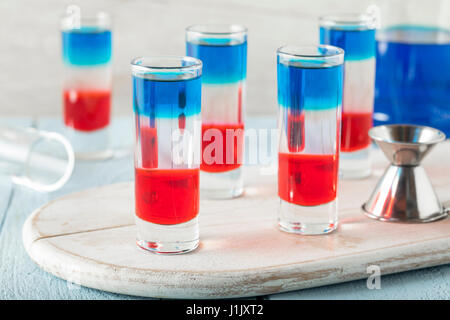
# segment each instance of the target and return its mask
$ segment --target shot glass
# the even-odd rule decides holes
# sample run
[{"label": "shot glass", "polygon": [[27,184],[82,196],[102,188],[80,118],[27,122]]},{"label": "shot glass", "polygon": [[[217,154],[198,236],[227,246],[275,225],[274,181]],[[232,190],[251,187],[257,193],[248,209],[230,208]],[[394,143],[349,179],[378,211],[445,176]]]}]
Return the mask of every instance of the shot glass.
[{"label": "shot glass", "polygon": [[340,47],[345,51],[344,64],[344,85],[341,136],[341,154],[340,173],[343,178],[363,178],[371,175],[370,142],[368,132],[372,125],[375,83],[375,19],[372,15],[345,14],[337,16],[325,16],[320,18],[320,43]]},{"label": "shot glass", "polygon": [[73,171],[74,165],[74,152],[69,142],[61,135],[57,133],[44,131],[31,128],[26,128],[6,126],[0,126],[0,176],[11,177],[12,182],[16,184],[28,187],[40,192],[51,192],[60,189],[69,179]]},{"label": "shot glass", "polygon": [[245,27],[237,25],[197,25],[186,28],[186,55],[200,59],[203,63],[202,88],[202,158],[200,179],[201,183],[201,195],[210,198],[233,198],[242,194],[244,189],[242,172],[244,133],[244,116],[246,89],[247,39],[247,31]]},{"label": "shot glass", "polygon": [[193,250],[198,246],[199,240],[198,216],[199,210],[199,176],[201,132],[201,80],[202,62],[192,57],[143,57],[132,60],[133,101],[136,134],[135,153],[135,219],[137,227],[137,243],[139,247],[155,253],[185,253]]},{"label": "shot glass", "polygon": [[277,72],[279,115],[278,123],[279,133],[278,176],[278,193],[280,200],[278,220],[279,226],[283,231],[305,235],[329,233],[336,229],[338,223],[337,208],[337,200],[340,124],[342,96],[344,51],[339,48],[331,46],[300,47],[287,45],[277,49]]},{"label": "shot glass", "polygon": [[77,159],[99,159],[109,157],[112,153],[109,147],[109,129],[111,109],[111,90],[112,82],[111,59],[111,24],[109,16],[104,11],[92,16],[83,16],[79,7],[75,6],[69,6],[65,15],[61,20],[62,40],[62,50],[64,70],[63,95],[63,118],[66,129],[66,135],[73,145]]}]

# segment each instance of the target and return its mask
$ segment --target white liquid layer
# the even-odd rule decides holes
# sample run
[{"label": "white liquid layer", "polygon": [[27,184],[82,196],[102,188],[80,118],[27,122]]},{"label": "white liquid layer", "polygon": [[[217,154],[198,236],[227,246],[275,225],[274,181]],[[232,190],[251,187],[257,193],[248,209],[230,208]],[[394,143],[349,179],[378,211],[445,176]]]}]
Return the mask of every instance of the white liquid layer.
[{"label": "white liquid layer", "polygon": [[[184,130],[179,130],[179,118],[155,118],[158,162],[158,168],[169,169],[175,169],[198,168],[200,163],[201,139],[201,125],[200,114],[192,116],[186,117]],[[138,141],[136,148],[136,167],[142,167],[141,140],[140,135]],[[141,128],[146,126],[150,126],[150,118],[145,116],[139,116],[139,124],[135,123]]]},{"label": "white liquid layer", "polygon": [[[297,147],[297,151],[300,152],[310,154],[335,154],[338,147],[337,138],[338,131],[337,128],[337,118],[339,115],[340,108],[331,108],[324,110],[308,110],[304,111],[304,122],[297,121],[293,129],[297,132],[293,133],[299,136]],[[289,110],[288,108],[280,107],[279,118],[280,124],[279,126],[280,130],[279,151],[285,153],[290,153],[288,146],[289,141],[287,124]]]},{"label": "white liquid layer", "polygon": [[110,90],[112,83],[112,69],[110,64],[106,65],[91,67],[81,67],[65,66],[64,69],[65,73],[64,82],[64,89],[95,90]]},{"label": "white liquid layer", "polygon": [[242,122],[245,108],[246,95],[245,80],[230,84],[202,84],[202,119],[203,123],[238,123],[240,119]]},{"label": "white liquid layer", "polygon": [[371,58],[369,59],[354,61],[346,61],[344,67],[344,79],[343,102],[343,112],[372,112],[373,110],[375,83],[375,58]]}]

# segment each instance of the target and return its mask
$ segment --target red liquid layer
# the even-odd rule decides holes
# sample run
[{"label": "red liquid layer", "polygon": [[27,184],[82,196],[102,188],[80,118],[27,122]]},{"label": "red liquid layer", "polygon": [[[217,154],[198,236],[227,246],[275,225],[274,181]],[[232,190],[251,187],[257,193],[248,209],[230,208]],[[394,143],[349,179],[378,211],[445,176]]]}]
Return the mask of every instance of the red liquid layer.
[{"label": "red liquid layer", "polygon": [[157,224],[169,225],[183,223],[191,220],[197,216],[199,209],[199,169],[153,169],[149,170],[137,168],[135,170],[135,204],[136,214],[140,219]]},{"label": "red liquid layer", "polygon": [[342,115],[341,140],[341,151],[347,152],[351,152],[366,148],[370,143],[370,138],[368,134],[369,129],[372,127],[372,113],[349,113],[343,112]]},{"label": "red liquid layer", "polygon": [[140,129],[141,156],[142,160],[142,168],[158,168],[158,148],[157,131],[156,127],[141,126]]},{"label": "red liquid layer", "polygon": [[63,95],[64,101],[64,120],[66,125],[80,131],[94,131],[106,127],[110,121],[110,100],[111,95],[109,91],[71,90],[66,90]]},{"label": "red liquid layer", "polygon": [[202,162],[199,168],[203,171],[210,172],[224,172],[233,170],[241,166],[242,162],[243,152],[244,128],[244,124],[202,124]]},{"label": "red liquid layer", "polygon": [[279,197],[285,201],[299,205],[308,206],[314,206],[328,203],[336,198],[337,186],[338,160],[337,155],[325,155],[295,154],[279,153],[278,190]]}]

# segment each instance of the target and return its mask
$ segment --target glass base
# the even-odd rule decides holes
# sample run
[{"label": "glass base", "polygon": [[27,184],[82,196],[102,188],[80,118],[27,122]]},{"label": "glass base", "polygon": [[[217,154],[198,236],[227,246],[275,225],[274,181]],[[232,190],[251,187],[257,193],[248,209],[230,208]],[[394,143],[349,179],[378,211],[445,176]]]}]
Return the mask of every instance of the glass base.
[{"label": "glass base", "polygon": [[340,154],[339,169],[339,174],[341,178],[346,179],[360,179],[365,178],[371,175],[371,171],[370,146],[366,147],[368,148],[352,152],[342,152],[342,150]]},{"label": "glass base", "polygon": [[290,203],[280,199],[278,220],[278,224],[281,230],[290,233],[305,235],[317,235],[326,234],[336,230],[338,225],[337,210],[337,199],[325,204],[316,206],[303,206]]},{"label": "glass base", "polygon": [[229,199],[238,197],[243,194],[244,188],[243,178],[242,173],[242,168],[240,167],[231,171],[218,173],[213,173],[201,171],[200,174],[200,193],[201,197],[212,199]]},{"label": "glass base", "polygon": [[109,149],[109,126],[106,128],[90,132],[85,132],[66,127],[66,137],[71,143],[74,150],[76,159],[79,160],[102,160],[107,159],[113,156],[113,150]]},{"label": "glass base", "polygon": [[135,216],[135,220],[137,228],[137,238],[136,242],[139,247],[150,252],[160,254],[180,254],[189,252],[195,250],[199,244],[199,236],[198,217],[195,218],[187,222],[174,225],[165,225],[150,223]]}]

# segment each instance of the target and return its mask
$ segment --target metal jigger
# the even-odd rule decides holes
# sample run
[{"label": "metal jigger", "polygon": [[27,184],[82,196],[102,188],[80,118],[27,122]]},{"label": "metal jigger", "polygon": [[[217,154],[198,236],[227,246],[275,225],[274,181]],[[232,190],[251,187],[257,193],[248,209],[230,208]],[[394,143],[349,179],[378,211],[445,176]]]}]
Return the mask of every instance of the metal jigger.
[{"label": "metal jigger", "polygon": [[383,221],[396,222],[421,223],[434,221],[446,217],[447,214],[437,197],[424,169],[419,165],[427,153],[438,143],[445,139],[445,134],[439,130],[429,127],[409,125],[385,125],[374,127],[369,131],[369,135],[379,146],[391,163],[378,183],[370,198],[362,207],[368,217]]}]

